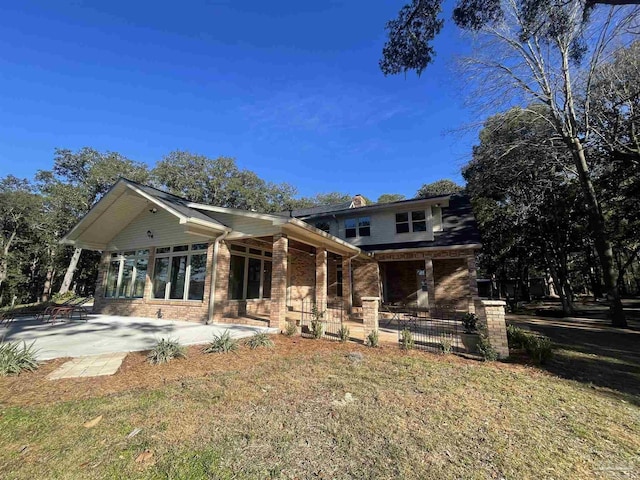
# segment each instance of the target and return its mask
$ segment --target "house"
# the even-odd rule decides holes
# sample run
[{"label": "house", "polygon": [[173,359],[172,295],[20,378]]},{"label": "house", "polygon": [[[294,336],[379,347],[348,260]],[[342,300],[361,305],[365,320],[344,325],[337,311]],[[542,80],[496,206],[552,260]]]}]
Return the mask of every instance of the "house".
[{"label": "house", "polygon": [[305,302],[315,302],[321,310],[330,302],[340,302],[348,312],[361,307],[363,297],[378,297],[387,302],[410,304],[427,309],[438,303],[447,303],[465,311],[473,308],[473,298],[477,296],[475,255],[481,245],[468,199],[461,195],[448,195],[369,206],[359,194],[346,204],[267,214],[196,203],[122,178],[61,241],[66,244],[102,252],[95,294],[95,311],[110,314],[210,322],[238,323],[248,318],[264,319],[271,326],[283,328],[287,318]]}]

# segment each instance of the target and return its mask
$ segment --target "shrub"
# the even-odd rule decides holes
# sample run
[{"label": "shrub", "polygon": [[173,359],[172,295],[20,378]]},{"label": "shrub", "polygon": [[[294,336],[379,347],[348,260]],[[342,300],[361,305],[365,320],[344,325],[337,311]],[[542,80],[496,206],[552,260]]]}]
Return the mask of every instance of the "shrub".
[{"label": "shrub", "polygon": [[350,337],[350,332],[349,328],[345,325],[342,325],[340,329],[338,331],[338,336],[341,342],[343,342],[343,343],[348,341]]},{"label": "shrub", "polygon": [[56,293],[52,295],[52,298],[53,302],[58,303],[63,303],[71,300],[75,298],[76,298],[76,296],[75,292],[71,291],[67,291],[67,292],[60,294],[62,293]]},{"label": "shrub", "polygon": [[481,333],[478,344],[478,353],[480,353],[485,361],[494,361],[498,359],[498,354],[494,347],[491,344],[487,335]]},{"label": "shrub", "polygon": [[311,322],[311,331],[313,338],[317,339],[321,338],[324,332],[324,326],[323,322],[324,312],[319,310],[315,304],[312,308],[312,314],[313,318]]},{"label": "shrub", "polygon": [[261,334],[260,332],[253,335],[246,343],[251,349],[255,349],[261,347],[271,348],[274,346],[274,342],[271,339],[268,334],[263,332]]},{"label": "shrub", "polygon": [[366,345],[370,346],[371,347],[378,347],[379,343],[379,334],[377,330],[372,330],[367,337],[366,341]]},{"label": "shrub", "polygon": [[410,330],[406,328],[402,330],[401,335],[400,344],[401,342],[401,348],[405,350],[409,350],[414,348],[415,344],[413,336]]},{"label": "shrub", "polygon": [[295,322],[291,321],[287,322],[286,327],[284,333],[287,336],[292,336],[296,334],[297,332],[297,327]]},{"label": "shrub", "polygon": [[33,348],[35,342],[28,345],[24,342],[21,344],[17,342],[16,343],[0,341],[0,376],[17,375],[24,371],[35,371],[38,367],[38,363],[35,357],[38,351]]},{"label": "shrub", "polygon": [[181,346],[177,340],[167,339],[162,338],[162,339],[158,341],[155,347],[151,350],[147,356],[147,360],[153,365],[168,363],[173,359],[178,358],[184,358],[186,355],[185,347]]},{"label": "shrub", "polygon": [[220,335],[214,335],[213,339],[203,350],[204,353],[226,353],[231,352],[237,350],[238,346],[238,341],[230,336],[230,332],[226,330]]},{"label": "shrub", "polygon": [[439,347],[440,346],[441,353],[445,355],[451,353],[452,349],[452,343],[451,339],[447,338],[445,338],[440,341]]},{"label": "shrub", "polygon": [[508,325],[506,329],[507,333],[508,344],[510,348],[525,348],[528,340],[528,337],[532,334],[522,329],[512,325]]},{"label": "shrub", "polygon": [[553,355],[553,349],[551,340],[545,336],[540,336],[533,334],[529,334],[527,343],[525,347],[526,350],[536,364],[543,364],[550,360]]},{"label": "shrub", "polygon": [[478,317],[473,313],[465,313],[462,318],[464,329],[464,333],[470,334],[477,332],[477,327]]}]

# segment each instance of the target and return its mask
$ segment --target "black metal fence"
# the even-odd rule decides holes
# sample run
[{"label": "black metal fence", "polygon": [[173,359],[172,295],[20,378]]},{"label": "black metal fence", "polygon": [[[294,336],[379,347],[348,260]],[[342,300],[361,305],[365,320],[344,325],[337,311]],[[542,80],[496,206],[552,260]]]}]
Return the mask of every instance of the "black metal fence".
[{"label": "black metal fence", "polygon": [[429,309],[429,311],[409,308],[396,313],[398,324],[398,340],[400,344],[411,339],[415,348],[417,348],[437,353],[469,353],[463,342],[462,335],[464,331],[462,320],[464,312],[458,311],[453,306],[443,305],[438,305]]},{"label": "black metal fence", "polygon": [[327,308],[323,313],[315,309],[315,302],[302,302],[300,329],[302,337],[315,338],[321,327],[322,331],[321,338],[335,340],[339,340],[339,332],[343,324],[344,316],[344,308],[342,302],[331,302],[327,304]]}]

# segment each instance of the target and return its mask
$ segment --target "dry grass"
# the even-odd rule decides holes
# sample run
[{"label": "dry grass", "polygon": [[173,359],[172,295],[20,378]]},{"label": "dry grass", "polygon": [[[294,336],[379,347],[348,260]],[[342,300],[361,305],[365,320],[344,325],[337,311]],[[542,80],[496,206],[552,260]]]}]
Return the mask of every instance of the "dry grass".
[{"label": "dry grass", "polygon": [[[274,349],[241,349],[234,355],[205,355],[191,347],[185,359],[155,367],[147,364],[143,354],[129,354],[121,370],[113,377],[50,382],[43,377],[61,361],[52,362],[40,371],[0,381],[0,478],[323,478],[634,478],[640,464],[640,408],[628,397],[611,390],[598,389],[524,366],[483,363],[386,347],[374,349],[354,345],[278,337]],[[91,429],[82,425],[101,414],[104,419]],[[364,354],[363,362],[355,362],[347,355],[355,350]],[[143,430],[131,439],[126,436],[137,427]],[[138,455],[149,450],[146,460]]]}]

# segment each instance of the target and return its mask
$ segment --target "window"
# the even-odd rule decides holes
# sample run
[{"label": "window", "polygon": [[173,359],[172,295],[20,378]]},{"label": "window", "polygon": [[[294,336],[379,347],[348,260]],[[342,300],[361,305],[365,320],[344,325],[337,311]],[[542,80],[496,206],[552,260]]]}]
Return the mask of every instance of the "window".
[{"label": "window", "polygon": [[398,213],[395,215],[396,219],[396,233],[407,233],[410,231],[409,226],[409,212],[404,212],[402,213]]},{"label": "window", "polygon": [[370,236],[370,225],[371,227],[370,217],[362,217],[355,219],[345,219],[345,238],[354,238],[357,236],[361,237],[366,236]]},{"label": "window", "polygon": [[330,231],[330,226],[329,222],[328,222],[322,221],[324,222],[317,222],[315,223],[315,227],[327,233],[331,232]]},{"label": "window", "polygon": [[236,300],[270,298],[271,294],[271,277],[272,269],[271,252],[264,251],[256,248],[246,248],[242,246],[238,246],[231,244],[230,249],[232,252],[230,264],[229,283],[229,299]]},{"label": "window", "polygon": [[178,300],[203,300],[207,257],[206,250],[209,244],[203,243],[198,244],[156,248],[156,257],[154,266],[153,285],[153,297],[157,299]]},{"label": "window", "polygon": [[417,232],[426,232],[427,229],[426,214],[424,210],[418,211],[396,213],[396,233],[409,233],[410,231]]},{"label": "window", "polygon": [[366,216],[368,217],[362,217],[358,219],[358,234],[360,237],[365,236],[370,236],[370,217]]},{"label": "window", "polygon": [[413,232],[424,232],[427,230],[426,223],[426,216],[425,211],[413,211],[411,213]]},{"label": "window", "polygon": [[356,236],[356,219],[348,219],[346,220],[345,221],[345,234],[346,238],[355,238]]},{"label": "window", "polygon": [[105,297],[110,298],[142,298],[143,296],[147,271],[149,250],[139,250],[135,251],[117,252],[112,254],[106,281],[105,293]]}]

